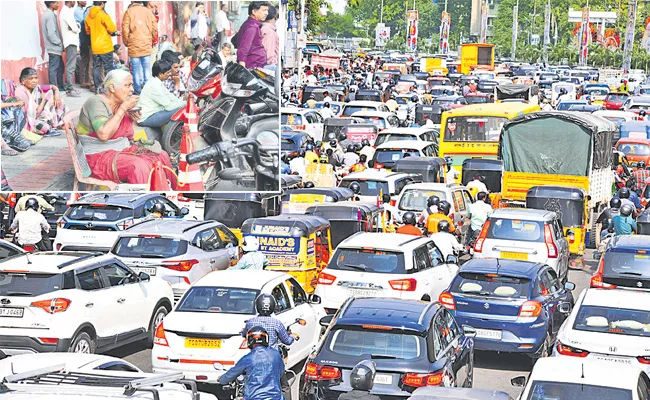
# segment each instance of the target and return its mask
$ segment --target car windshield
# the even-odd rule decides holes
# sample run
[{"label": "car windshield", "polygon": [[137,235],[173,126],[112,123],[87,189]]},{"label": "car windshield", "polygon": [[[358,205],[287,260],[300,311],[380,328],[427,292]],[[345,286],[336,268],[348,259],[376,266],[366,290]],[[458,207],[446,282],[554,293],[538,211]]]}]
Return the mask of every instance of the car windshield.
[{"label": "car windshield", "polygon": [[605,96],[607,95],[609,91],[607,89],[601,88],[596,88],[592,89],[588,89],[586,92],[586,94],[594,96]]},{"label": "car windshield", "polygon": [[415,335],[387,332],[381,332],[365,330],[356,330],[338,329],[333,334],[328,347],[330,351],[336,354],[347,356],[354,356],[358,357],[363,355],[408,360],[417,359],[422,351],[419,338]]},{"label": "car windshield", "polygon": [[384,118],[378,117],[362,117],[366,123],[371,124],[376,126],[381,130],[387,128],[386,120]]},{"label": "car windshield", "polygon": [[390,194],[388,183],[384,181],[362,180],[357,181],[355,180],[343,180],[340,185],[342,187],[349,187],[353,182],[357,182],[360,186],[360,195],[365,196],[378,196],[380,193],[385,194]]},{"label": "car windshield", "polygon": [[420,152],[421,151],[409,149],[395,149],[397,150],[389,149],[379,149],[375,151],[374,158],[375,163],[385,164],[386,163],[393,163],[403,158],[405,154],[416,157],[421,155]]},{"label": "car windshield", "polygon": [[582,305],[578,311],[573,327],[574,330],[585,331],[634,336],[650,337],[650,313],[647,311],[609,307]]},{"label": "car windshield", "polygon": [[636,110],[650,110],[650,104],[635,104],[631,106],[630,105],[629,109]]},{"label": "car windshield", "polygon": [[402,97],[398,97],[394,100],[400,105],[407,105],[409,100],[408,98]]},{"label": "car windshield", "polygon": [[530,387],[529,395],[526,400],[608,400],[632,400],[632,392],[628,389],[616,388],[592,385],[588,385],[580,383],[533,381]]},{"label": "car windshield", "polygon": [[378,111],[375,107],[351,106],[345,106],[345,107],[342,114],[344,116],[350,116],[356,112]]},{"label": "car windshield", "polygon": [[405,265],[404,254],[370,248],[357,249],[357,248],[348,249],[344,248],[339,248],[330,262],[327,267],[328,269],[350,271],[379,273],[392,274],[402,274],[407,273]]},{"label": "car windshield", "polygon": [[[333,112],[334,114],[338,114],[341,108],[341,105],[337,104],[334,104],[330,103],[330,108]],[[323,109],[324,107],[324,103],[317,103],[315,106],[316,109]]]},{"label": "car windshield", "polygon": [[490,224],[486,238],[495,239],[519,241],[534,242],[544,242],[544,230],[543,223],[538,221],[530,221],[511,219],[489,218]]},{"label": "car windshield", "polygon": [[133,210],[116,206],[100,205],[102,206],[92,205],[72,205],[65,214],[68,219],[73,220],[96,221],[117,221],[126,218],[133,218]]},{"label": "car windshield", "polygon": [[[650,155],[650,146],[645,144],[622,143],[618,145],[618,150],[622,152],[626,155],[637,156],[641,156]],[[645,135],[645,131],[643,134]]]},{"label": "car windshield", "polygon": [[188,243],[186,240],[182,240],[178,238],[168,238],[144,236],[142,237],[120,237],[114,247],[112,252],[118,256],[123,257],[152,258],[166,258],[175,257],[187,253]]},{"label": "car windshield", "polygon": [[431,196],[438,196],[442,200],[447,200],[444,192],[435,190],[407,189],[403,194],[398,205],[399,210],[406,211],[413,211],[420,212],[426,209],[427,199]]},{"label": "car windshield", "polygon": [[490,98],[485,96],[465,96],[466,101],[470,104],[482,104],[490,102]]},{"label": "car windshield", "polygon": [[530,283],[530,279],[497,274],[490,274],[461,272],[454,280],[451,286],[451,291],[455,293],[473,295],[479,295],[488,297],[505,298],[528,298]]},{"label": "car windshield", "polygon": [[204,312],[255,315],[255,300],[259,293],[258,290],[236,288],[210,287],[196,286],[190,288],[181,300],[175,311],[188,312]]},{"label": "car windshield", "polygon": [[282,113],[281,118],[281,124],[286,125],[303,125],[303,119],[301,115],[299,114],[292,114]]},{"label": "car windshield", "polygon": [[508,119],[504,117],[496,117],[483,116],[479,117],[449,117],[446,122],[444,141],[477,142],[493,142],[498,141],[501,129]]},{"label": "car windshield", "polygon": [[415,141],[419,138],[415,135],[407,134],[403,134],[389,133],[387,134],[379,134],[375,140],[374,146],[376,147],[385,142],[392,141],[412,140]]},{"label": "car windshield", "polygon": [[621,102],[625,101],[628,97],[628,95],[622,94],[611,94],[611,93],[606,97],[607,101],[616,102]]},{"label": "car windshield", "polygon": [[650,254],[646,254],[645,249],[641,252],[631,251],[627,252],[619,251],[607,251],[604,256],[603,275],[608,276],[614,275],[621,276],[619,275],[628,276],[631,278],[638,277],[645,277],[650,278]]},{"label": "car windshield", "polygon": [[[22,273],[0,272],[0,296],[26,296],[30,297],[61,290],[63,287],[63,274],[29,273]],[[74,288],[74,281],[72,284]]]}]

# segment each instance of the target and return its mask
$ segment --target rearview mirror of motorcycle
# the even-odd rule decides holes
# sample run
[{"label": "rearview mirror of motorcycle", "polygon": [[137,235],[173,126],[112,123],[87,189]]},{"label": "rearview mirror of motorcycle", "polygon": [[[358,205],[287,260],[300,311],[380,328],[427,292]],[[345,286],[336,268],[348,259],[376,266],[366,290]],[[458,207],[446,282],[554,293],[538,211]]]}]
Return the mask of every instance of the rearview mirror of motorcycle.
[{"label": "rearview mirror of motorcycle", "polygon": [[237,63],[229,63],[226,67],[222,76],[222,92],[226,95],[236,98],[247,98],[256,97],[267,92],[267,87],[263,84],[259,78],[255,77],[249,70]]},{"label": "rearview mirror of motorcycle", "polygon": [[225,371],[225,368],[222,363],[216,362],[213,365],[214,369],[218,371]]}]

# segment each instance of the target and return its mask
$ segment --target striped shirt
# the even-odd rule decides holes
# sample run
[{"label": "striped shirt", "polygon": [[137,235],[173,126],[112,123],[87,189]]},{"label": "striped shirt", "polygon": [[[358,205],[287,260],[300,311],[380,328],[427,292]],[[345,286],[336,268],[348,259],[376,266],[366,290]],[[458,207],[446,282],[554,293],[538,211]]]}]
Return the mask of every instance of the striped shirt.
[{"label": "striped shirt", "polygon": [[286,345],[290,345],[294,342],[294,338],[288,333],[286,328],[279,319],[268,316],[257,316],[246,321],[246,326],[242,333],[242,336],[246,337],[248,330],[253,327],[260,326],[264,328],[267,332],[269,337],[269,347],[276,349],[278,348],[278,339]]}]

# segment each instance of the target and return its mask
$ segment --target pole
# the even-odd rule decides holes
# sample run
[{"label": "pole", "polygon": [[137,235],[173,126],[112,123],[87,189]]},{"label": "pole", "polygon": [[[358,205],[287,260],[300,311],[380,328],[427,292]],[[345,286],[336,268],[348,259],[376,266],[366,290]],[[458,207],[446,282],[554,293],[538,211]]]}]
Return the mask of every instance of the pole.
[{"label": "pole", "polygon": [[[298,65],[299,66],[298,75],[298,87],[302,87],[302,81],[303,61],[303,57],[302,50],[296,45]],[[299,31],[298,29],[299,34],[304,34],[305,30],[305,22],[304,22],[306,18],[305,13],[305,0],[300,0],[301,7],[300,22]],[[307,101],[304,98],[303,101]]]},{"label": "pole", "polygon": [[445,0],[445,2],[444,11],[447,12],[447,0]]},{"label": "pole", "polygon": [[515,61],[516,49],[517,44],[518,28],[518,14],[519,0],[517,0],[516,5],[513,11],[513,25],[511,51],[511,57],[512,61]]},{"label": "pole", "polygon": [[628,6],[629,4],[628,18],[626,28],[626,32],[623,53],[624,51],[623,62],[623,69],[627,72],[629,72],[631,65],[631,54],[633,46],[634,36],[634,29],[635,25],[637,4],[637,0],[629,0]]},{"label": "pole", "polygon": [[380,12],[380,23],[384,24],[383,23],[383,12],[384,0],[381,1]]}]

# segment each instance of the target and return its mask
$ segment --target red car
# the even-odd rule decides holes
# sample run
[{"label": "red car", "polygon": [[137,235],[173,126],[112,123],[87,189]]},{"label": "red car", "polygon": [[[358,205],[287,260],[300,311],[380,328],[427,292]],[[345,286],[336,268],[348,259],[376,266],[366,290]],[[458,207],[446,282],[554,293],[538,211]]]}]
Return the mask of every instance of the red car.
[{"label": "red car", "polygon": [[618,110],[622,109],[623,104],[629,96],[629,94],[624,92],[610,92],[605,98],[603,102],[605,109],[610,110]]}]

